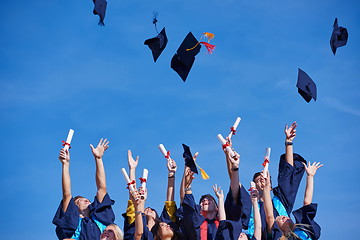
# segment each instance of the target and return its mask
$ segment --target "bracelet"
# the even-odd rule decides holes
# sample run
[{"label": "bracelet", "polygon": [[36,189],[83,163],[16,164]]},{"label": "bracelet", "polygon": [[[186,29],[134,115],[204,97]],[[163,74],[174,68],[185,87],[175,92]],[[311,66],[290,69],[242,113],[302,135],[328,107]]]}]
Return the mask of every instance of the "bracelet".
[{"label": "bracelet", "polygon": [[171,175],[173,176],[168,176],[168,178],[175,178],[175,175]]},{"label": "bracelet", "polygon": [[293,145],[293,142],[291,142],[285,141],[285,146],[292,145]]},{"label": "bracelet", "polygon": [[142,211],[135,211],[135,215],[142,214]]},{"label": "bracelet", "polygon": [[185,191],[191,191],[191,187],[187,187],[189,188],[185,188]]},{"label": "bracelet", "polygon": [[230,170],[234,171],[238,171],[240,169],[238,168],[233,168]]}]

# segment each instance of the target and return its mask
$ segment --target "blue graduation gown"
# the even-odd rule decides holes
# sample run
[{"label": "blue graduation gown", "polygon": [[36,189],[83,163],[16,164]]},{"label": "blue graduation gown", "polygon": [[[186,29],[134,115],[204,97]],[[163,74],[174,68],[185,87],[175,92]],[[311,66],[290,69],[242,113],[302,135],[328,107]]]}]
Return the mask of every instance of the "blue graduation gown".
[{"label": "blue graduation gown", "polygon": [[226,215],[227,220],[237,221],[241,221],[243,229],[247,229],[249,221],[252,205],[249,193],[248,192],[243,186],[239,187],[239,191],[236,204],[234,201],[232,193],[231,188],[230,188],[225,200],[225,204],[224,202]]},{"label": "blue graduation gown", "polygon": [[[242,225],[241,221],[236,221],[226,220],[222,220],[224,221],[220,221],[217,231],[216,235],[215,240],[237,240],[239,237],[242,231]],[[251,240],[255,240],[257,239],[253,236],[254,237],[250,238]]]},{"label": "blue graduation gown", "polygon": [[[298,234],[300,233],[296,231],[299,231],[301,232],[302,230],[295,228],[294,232],[297,233],[302,240],[309,240],[307,239],[315,240],[319,239],[321,234],[321,227],[316,223],[314,219],[316,215],[317,209],[317,205],[316,203],[312,203],[312,204],[304,206],[294,211],[293,212],[296,222],[296,224],[305,224],[309,226],[301,226],[299,227],[304,228],[308,231],[302,231],[305,232]],[[272,239],[274,240],[278,240],[282,235],[282,233],[277,224],[275,222],[274,227],[272,233]],[[307,235],[307,237],[302,237],[302,235]],[[288,240],[297,240],[293,238],[292,238]]]},{"label": "blue graduation gown", "polygon": [[[95,220],[106,226],[110,224],[114,223],[115,217],[114,213],[111,206],[115,203],[110,198],[107,193],[100,204],[96,196],[93,202],[89,206],[90,213],[90,217],[83,218],[81,222],[81,230],[79,238],[81,240],[85,240],[100,239],[101,231],[95,221]],[[56,226],[56,234],[59,239],[70,238],[72,237],[78,227],[79,223],[79,215],[78,208],[75,204],[72,197],[65,213],[63,210],[62,205],[62,200],[53,219],[53,222]]]},{"label": "blue graduation gown", "polygon": [[191,194],[185,194],[184,199],[182,203],[183,217],[183,222],[184,232],[183,232],[185,239],[192,240],[199,240],[200,238],[200,227],[204,221],[208,221],[208,226],[207,239],[210,240],[216,239],[215,238],[217,228],[213,218],[210,220],[205,218],[200,212],[200,206],[195,203],[194,196]]}]

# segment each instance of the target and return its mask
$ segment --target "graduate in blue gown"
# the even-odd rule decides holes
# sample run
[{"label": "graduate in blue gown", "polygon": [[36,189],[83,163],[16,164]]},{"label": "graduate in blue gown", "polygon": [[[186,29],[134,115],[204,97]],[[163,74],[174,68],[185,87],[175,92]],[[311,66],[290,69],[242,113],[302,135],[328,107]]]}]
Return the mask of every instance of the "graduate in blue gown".
[{"label": "graduate in blue gown", "polygon": [[226,220],[227,218],[224,207],[224,195],[222,190],[216,185],[214,185],[213,188],[216,195],[218,199],[218,204],[219,208],[218,215],[220,223],[214,240],[257,240],[261,239],[261,221],[260,214],[258,206],[258,199],[259,195],[257,190],[255,188],[251,190],[251,199],[252,205],[254,209],[254,233],[252,237],[248,236],[245,232],[242,231],[242,223],[240,218],[239,221]]},{"label": "graduate in blue gown", "polygon": [[97,193],[92,203],[88,199],[81,196],[72,197],[70,175],[70,154],[68,149],[61,149],[59,159],[62,164],[62,184],[63,198],[52,221],[56,226],[56,234],[59,239],[69,238],[73,239],[88,240],[100,239],[100,236],[106,226],[113,223],[115,218],[112,207],[115,201],[111,200],[107,192],[105,171],[102,159],[104,153],[108,146],[109,142],[105,139],[101,139],[95,149],[90,143],[90,146],[95,159],[96,169],[96,177]]},{"label": "graduate in blue gown", "polygon": [[[174,200],[175,176],[177,168],[176,163],[173,159],[169,158],[167,161],[168,179],[167,192],[167,196],[165,201],[163,210],[161,216],[159,217],[155,209],[148,207],[143,210],[142,216],[143,231],[140,239],[152,239],[156,233],[159,228],[161,223],[165,223],[170,225],[174,232],[178,233],[179,229],[179,220],[176,216],[177,206],[176,208],[176,203]],[[131,240],[135,238],[135,209],[134,203],[131,199],[131,194],[129,199],[128,204],[126,211],[123,215],[124,219],[124,233],[125,231],[124,239]],[[130,149],[128,152],[128,163],[130,171],[129,177],[131,181],[135,179],[135,175],[136,169],[138,162],[139,157],[137,157],[135,161],[133,158]]]},{"label": "graduate in blue gown", "polygon": [[319,168],[323,166],[320,162],[315,162],[312,164],[308,163],[303,165],[307,174],[305,195],[304,196],[303,207],[294,211],[293,214],[296,220],[296,224],[292,221],[290,217],[286,215],[280,215],[275,217],[273,209],[273,201],[271,201],[270,192],[271,188],[270,179],[270,175],[268,172],[265,180],[265,185],[263,194],[267,225],[267,231],[270,233],[273,240],[294,240],[298,239],[305,240],[316,240],[320,238],[321,227],[314,221],[317,209],[317,204],[312,203],[313,194],[314,176]]},{"label": "graduate in blue gown", "polygon": [[[304,163],[306,163],[305,159],[301,156],[299,154],[293,153],[293,141],[296,136],[296,129],[297,125],[295,121],[290,126],[286,125],[284,130],[285,136],[285,154],[280,156],[278,175],[278,186],[272,189],[274,195],[273,202],[274,212],[275,216],[282,215],[287,215],[289,216],[293,209],[293,207],[296,197],[301,180],[304,174]],[[260,196],[259,205],[262,224],[262,240],[270,239],[271,234],[267,232],[265,212],[263,202],[263,192],[265,181],[262,173],[260,172],[254,174],[253,180],[255,183]],[[252,235],[253,229],[253,219],[251,213],[250,217],[248,230],[250,235]]]}]

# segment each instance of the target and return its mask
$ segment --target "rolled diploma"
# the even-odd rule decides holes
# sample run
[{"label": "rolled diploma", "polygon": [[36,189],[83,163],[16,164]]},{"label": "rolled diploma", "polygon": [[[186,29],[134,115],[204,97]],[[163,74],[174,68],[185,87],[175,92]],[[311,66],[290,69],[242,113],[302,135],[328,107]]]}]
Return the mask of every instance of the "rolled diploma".
[{"label": "rolled diploma", "polygon": [[[265,159],[267,159],[270,163],[270,158],[271,148],[267,147],[269,148],[266,148]],[[264,167],[264,173],[265,175],[267,170],[268,172],[269,163],[266,163]]]},{"label": "rolled diploma", "polygon": [[[227,143],[226,141],[221,134],[218,134],[217,137],[222,144],[223,145]],[[234,156],[235,155],[231,148],[229,147],[231,146],[226,146],[227,151],[229,152],[231,156]]]},{"label": "rolled diploma", "polygon": [[67,144],[65,144],[64,149],[69,149],[69,146],[71,142],[73,137],[74,131],[73,129],[70,129],[66,140],[66,143],[69,143]]},{"label": "rolled diploma", "polygon": [[[235,130],[236,130],[241,120],[240,116],[239,118],[238,116],[232,128]],[[232,130],[228,136],[230,139],[233,134],[233,132]]]},{"label": "rolled diploma", "polygon": [[[126,168],[122,168],[121,170],[126,182],[129,183],[131,182],[129,177],[125,169]],[[133,184],[129,184],[129,188],[131,193],[134,193],[135,191]]]},{"label": "rolled diploma", "polygon": [[162,152],[165,157],[167,156],[167,152],[163,144],[159,144],[159,148],[161,152]]},{"label": "rolled diploma", "polygon": [[[145,169],[143,171],[143,177],[142,178],[147,180],[148,176],[148,171],[149,170]],[[146,181],[144,181],[143,183],[142,181],[142,186],[141,186],[144,190],[146,187]]]},{"label": "rolled diploma", "polygon": [[251,189],[255,189],[256,187],[255,182],[251,181],[250,183],[250,187]]}]

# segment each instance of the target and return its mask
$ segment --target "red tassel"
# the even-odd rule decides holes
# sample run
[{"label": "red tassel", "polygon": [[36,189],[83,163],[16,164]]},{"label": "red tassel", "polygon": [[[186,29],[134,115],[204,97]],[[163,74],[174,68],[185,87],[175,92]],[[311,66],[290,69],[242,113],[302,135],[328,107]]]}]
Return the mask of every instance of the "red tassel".
[{"label": "red tassel", "polygon": [[216,46],[206,42],[199,42],[204,45],[206,46],[204,47],[206,47],[209,54],[213,54],[212,53],[214,50]]}]

